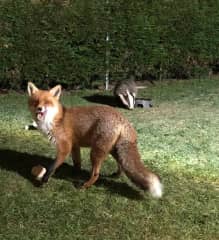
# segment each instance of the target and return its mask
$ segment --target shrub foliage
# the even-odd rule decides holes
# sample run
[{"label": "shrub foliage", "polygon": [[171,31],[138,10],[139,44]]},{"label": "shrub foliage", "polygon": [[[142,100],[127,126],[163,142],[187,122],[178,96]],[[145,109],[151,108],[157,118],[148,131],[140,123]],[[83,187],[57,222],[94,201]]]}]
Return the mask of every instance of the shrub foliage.
[{"label": "shrub foliage", "polygon": [[[100,80],[104,82],[104,75],[108,66],[111,79],[116,80],[124,77],[130,73],[134,73],[138,79],[149,78],[157,79],[170,78],[187,78],[205,75],[217,70],[219,51],[219,33],[218,29],[219,23],[219,0],[188,1],[184,0],[160,0],[156,1],[108,0],[101,1],[97,0],[88,1],[84,0],[22,0],[18,1],[10,0],[0,0],[0,87],[16,89],[21,89],[26,86],[26,82],[30,80],[42,86],[46,86],[60,83],[69,88],[77,86],[90,86],[93,80]],[[110,39],[107,43],[106,39],[107,34]]]}]

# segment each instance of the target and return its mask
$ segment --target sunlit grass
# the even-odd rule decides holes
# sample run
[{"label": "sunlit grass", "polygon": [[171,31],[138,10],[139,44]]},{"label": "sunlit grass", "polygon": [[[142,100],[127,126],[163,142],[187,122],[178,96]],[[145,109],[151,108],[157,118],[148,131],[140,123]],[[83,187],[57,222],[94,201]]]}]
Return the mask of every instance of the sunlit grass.
[{"label": "sunlit grass", "polygon": [[[13,93],[0,96],[0,214],[0,239],[96,239],[140,239],[187,239],[218,239],[219,209],[218,195],[219,191],[219,137],[219,79],[212,80],[201,80],[161,83],[140,91],[140,97],[151,98],[155,107],[148,109],[137,109],[130,111],[118,108],[132,123],[138,134],[138,145],[143,161],[152,169],[161,175],[164,186],[164,197],[160,200],[154,200],[148,194],[138,190],[125,176],[115,179],[108,177],[117,167],[114,161],[110,156],[102,167],[102,176],[96,185],[85,191],[79,190],[74,182],[83,183],[89,176],[90,165],[89,158],[89,152],[86,148],[82,151],[83,165],[84,172],[76,176],[72,173],[70,157],[44,188],[37,188],[32,184],[30,172],[31,168],[35,163],[52,161],[55,155],[55,150],[38,131],[25,131],[24,126],[32,121],[27,108],[27,96]],[[66,105],[82,105],[93,104],[82,97],[98,93],[96,91],[64,93],[62,100]],[[98,92],[101,96],[105,92]]]}]

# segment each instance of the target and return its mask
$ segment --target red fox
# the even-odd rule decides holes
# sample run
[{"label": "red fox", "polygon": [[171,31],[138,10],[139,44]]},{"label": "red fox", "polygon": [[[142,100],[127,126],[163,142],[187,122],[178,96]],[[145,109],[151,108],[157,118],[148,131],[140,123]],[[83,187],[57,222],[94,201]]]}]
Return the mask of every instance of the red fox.
[{"label": "red fox", "polygon": [[130,180],[142,189],[147,190],[155,197],[162,197],[162,185],[158,176],[145,167],[140,159],[140,155],[137,148],[137,137],[134,129],[126,118],[112,107],[102,105],[92,106],[84,106],[67,108],[62,105],[59,100],[61,93],[61,86],[58,85],[47,91],[38,89],[33,83],[29,82],[27,88],[29,97],[28,102],[29,108],[38,127],[49,139],[56,146],[57,152],[56,160],[49,166],[41,181],[43,183],[47,182],[49,178],[71,153],[73,162],[75,168],[79,170],[81,169],[80,147],[91,147],[90,157],[92,168],[90,179],[84,183],[83,188],[89,187],[96,182],[99,176],[101,165],[109,153],[116,159],[118,166],[117,174],[120,174],[123,170]]}]

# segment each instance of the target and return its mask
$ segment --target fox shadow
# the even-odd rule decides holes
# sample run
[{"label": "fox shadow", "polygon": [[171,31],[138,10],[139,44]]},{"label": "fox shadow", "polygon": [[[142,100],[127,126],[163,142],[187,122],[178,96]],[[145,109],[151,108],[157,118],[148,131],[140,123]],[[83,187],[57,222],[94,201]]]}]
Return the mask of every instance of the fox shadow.
[{"label": "fox shadow", "polygon": [[[32,183],[36,187],[40,186],[36,182],[31,174],[31,170],[33,166],[40,165],[46,167],[50,165],[53,160],[44,156],[34,155],[29,154],[6,149],[0,149],[0,168],[9,171],[15,172]],[[97,186],[102,186],[107,187],[108,191],[109,191],[113,194],[119,194],[128,198],[132,199],[139,200],[144,198],[140,191],[139,191],[125,183],[119,182],[112,178],[113,177],[105,176],[101,175],[97,182],[94,184]],[[52,177],[55,178],[64,180],[71,181],[76,188],[80,188],[84,182],[88,180],[90,176],[90,172],[86,170],[76,171],[73,166],[67,163],[63,163],[57,170]]]}]

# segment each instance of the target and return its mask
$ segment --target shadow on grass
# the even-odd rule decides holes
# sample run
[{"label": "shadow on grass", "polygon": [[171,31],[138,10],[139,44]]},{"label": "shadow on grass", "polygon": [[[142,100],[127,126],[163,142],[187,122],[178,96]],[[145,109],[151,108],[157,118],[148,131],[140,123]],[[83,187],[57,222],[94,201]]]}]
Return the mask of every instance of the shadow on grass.
[{"label": "shadow on grass", "polygon": [[[31,170],[33,166],[40,165],[47,167],[53,160],[49,158],[42,156],[36,155],[32,155],[11,150],[4,149],[0,149],[0,168],[15,172],[31,182],[36,186],[40,186],[36,182],[31,174]],[[144,198],[140,191],[138,191],[125,183],[118,182],[111,178],[103,176],[100,177],[95,185],[98,186],[102,186],[107,187],[109,191],[113,194],[119,194],[128,198],[135,199],[139,200]],[[90,176],[89,172],[85,170],[81,170],[80,172],[76,172],[72,166],[66,163],[63,163],[56,172],[53,177],[59,179],[67,180],[73,182],[74,186],[79,188],[84,182],[88,180]]]},{"label": "shadow on grass", "polygon": [[90,102],[102,104],[108,105],[114,107],[124,108],[124,107],[120,101],[113,96],[108,95],[104,95],[94,94],[95,95],[88,96],[84,96],[83,98],[88,101]]}]

